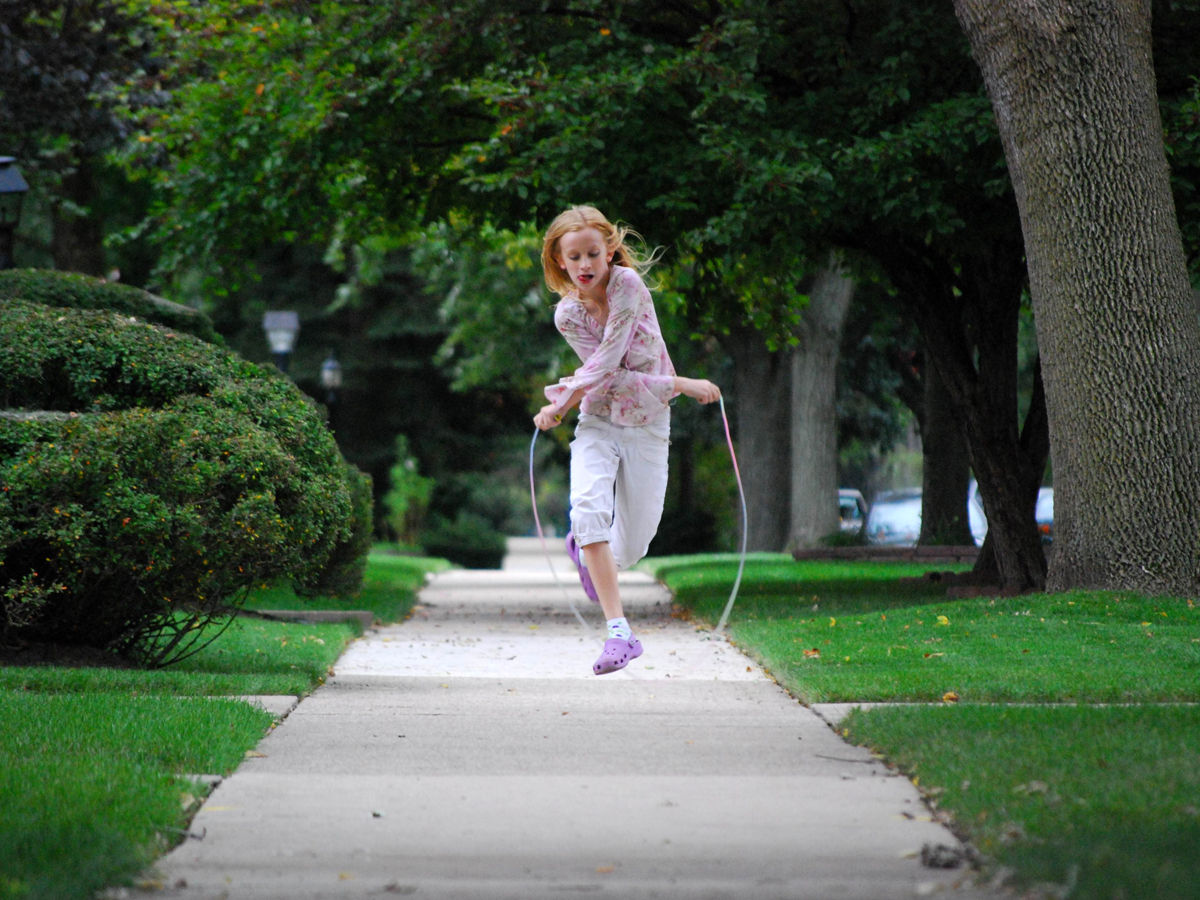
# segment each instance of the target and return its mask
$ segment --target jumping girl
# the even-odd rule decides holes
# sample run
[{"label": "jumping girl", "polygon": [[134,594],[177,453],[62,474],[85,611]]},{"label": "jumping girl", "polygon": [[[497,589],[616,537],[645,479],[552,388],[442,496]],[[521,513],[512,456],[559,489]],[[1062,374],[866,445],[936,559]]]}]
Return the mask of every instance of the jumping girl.
[{"label": "jumping girl", "polygon": [[706,404],[719,400],[721,390],[709,380],[677,377],[663,340],[650,294],[641,277],[654,261],[630,245],[641,238],[627,227],[614,225],[593,206],[576,206],[557,216],[544,235],[542,260],[545,282],[561,298],[555,309],[555,325],[583,363],[573,374],[544,389],[548,402],[533,419],[538,428],[545,431],[561,423],[568,409],[582,407],[571,448],[570,475],[571,529],[566,538],[568,552],[577,567],[586,594],[599,604],[608,622],[608,638],[592,669],[598,676],[621,669],[644,652],[624,614],[618,583],[618,570],[630,567],[645,555],[662,516],[667,480],[670,401],[681,393]]}]

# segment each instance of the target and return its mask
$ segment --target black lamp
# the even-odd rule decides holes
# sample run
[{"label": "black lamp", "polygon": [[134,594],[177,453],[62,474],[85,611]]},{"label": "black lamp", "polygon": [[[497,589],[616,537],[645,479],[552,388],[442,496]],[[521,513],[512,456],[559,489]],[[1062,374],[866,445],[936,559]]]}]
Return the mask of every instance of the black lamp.
[{"label": "black lamp", "polygon": [[0,156],[0,270],[13,267],[13,245],[15,231],[20,218],[24,195],[30,188],[15,165],[15,158],[10,156]]}]

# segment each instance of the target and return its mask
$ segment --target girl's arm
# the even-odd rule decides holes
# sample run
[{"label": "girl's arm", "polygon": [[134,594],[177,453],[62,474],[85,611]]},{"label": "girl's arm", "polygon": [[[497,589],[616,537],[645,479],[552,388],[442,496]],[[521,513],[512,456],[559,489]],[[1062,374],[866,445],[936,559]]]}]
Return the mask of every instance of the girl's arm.
[{"label": "girl's arm", "polygon": [[721,393],[717,385],[706,379],[693,379],[680,376],[675,376],[674,385],[676,392],[689,396],[703,404],[715,402],[720,399]]},{"label": "girl's arm", "polygon": [[547,404],[540,409],[534,420],[535,424],[539,429],[544,431],[562,423],[565,412],[575,407],[581,403],[586,391],[581,388],[572,394],[565,405],[561,407],[554,403]]}]

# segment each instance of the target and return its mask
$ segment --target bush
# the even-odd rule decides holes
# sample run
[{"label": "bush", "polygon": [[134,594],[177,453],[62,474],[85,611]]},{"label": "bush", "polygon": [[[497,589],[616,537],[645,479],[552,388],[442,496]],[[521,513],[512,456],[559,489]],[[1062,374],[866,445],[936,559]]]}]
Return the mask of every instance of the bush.
[{"label": "bush", "polygon": [[209,318],[201,312],[156,296],[135,287],[108,282],[103,279],[78,273],[50,270],[12,269],[0,271],[0,302],[19,300],[58,308],[105,309],[126,314],[192,334],[210,343],[224,344],[223,340],[215,331]]},{"label": "bush", "polygon": [[435,483],[434,479],[420,475],[417,460],[410,452],[406,436],[400,434],[395,441],[396,460],[389,472],[390,487],[383,499],[386,515],[386,523],[392,536],[403,546],[411,546],[415,544],[430,501]]},{"label": "bush", "polygon": [[348,469],[316,405],[284,377],[189,335],[108,311],[76,309],[66,316],[58,309],[13,298],[0,309],[0,401],[7,408],[0,422],[0,636],[106,647],[155,665],[167,664],[199,648],[204,628],[240,604],[247,589],[283,576],[291,579],[298,592],[350,587],[371,534],[368,479]]},{"label": "bush", "polygon": [[454,520],[443,517],[434,517],[431,526],[422,534],[422,543],[427,554],[445,559],[468,568],[485,569],[500,568],[506,551],[506,537],[492,527],[488,520],[477,514],[462,511]]}]

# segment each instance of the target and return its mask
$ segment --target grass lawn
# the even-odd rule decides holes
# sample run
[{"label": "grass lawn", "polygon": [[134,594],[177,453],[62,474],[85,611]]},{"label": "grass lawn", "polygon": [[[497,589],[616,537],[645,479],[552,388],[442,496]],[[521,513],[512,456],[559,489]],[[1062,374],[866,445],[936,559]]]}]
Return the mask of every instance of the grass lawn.
[{"label": "grass lawn", "polygon": [[[1200,650],[1200,609],[1190,600],[1095,592],[996,598],[947,599],[945,585],[921,576],[927,565],[795,562],[786,557],[759,555],[748,563],[727,633],[805,703],[881,701],[910,704],[855,711],[842,725],[848,739],[874,748],[910,777],[987,859],[989,867],[1008,866],[1018,884],[1072,885],[1071,897],[1197,897],[1200,875],[1200,705]],[[695,560],[654,560],[648,564],[696,619],[716,623],[736,575],[736,558],[721,556]]]},{"label": "grass lawn", "polygon": [[[0,899],[70,900],[89,897],[105,886],[127,882],[179,839],[206,789],[188,775],[228,774],[274,723],[271,715],[235,696],[257,694],[307,694],[321,683],[358,628],[352,624],[308,625],[240,617],[213,643],[199,653],[165,670],[42,665],[0,668]],[[427,571],[445,568],[445,563],[372,553],[362,594],[350,599],[300,598],[276,588],[250,598],[250,608],[328,608],[332,606],[373,610],[383,622],[404,618]]]}]

